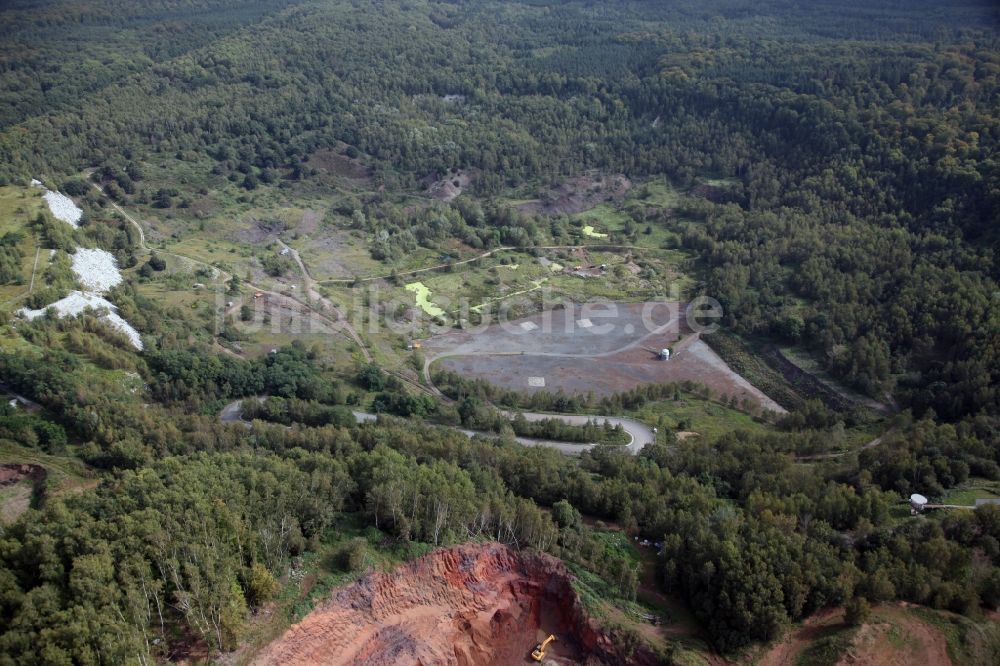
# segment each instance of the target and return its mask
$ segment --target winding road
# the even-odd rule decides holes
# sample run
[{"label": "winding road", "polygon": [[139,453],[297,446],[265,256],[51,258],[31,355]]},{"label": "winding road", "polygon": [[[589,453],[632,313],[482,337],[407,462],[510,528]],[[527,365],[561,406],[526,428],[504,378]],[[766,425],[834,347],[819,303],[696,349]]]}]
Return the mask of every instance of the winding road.
[{"label": "winding road", "polygon": [[[372,354],[356,330],[333,303],[319,292],[317,285],[360,282],[387,279],[390,275],[314,280],[296,249],[290,247],[279,238],[278,243],[289,252],[299,268],[304,284],[307,303],[291,295],[266,290],[250,283],[244,283],[249,288],[275,298],[287,299],[305,307],[356,344],[367,362],[373,362]],[[528,421],[535,422],[554,418],[570,425],[584,425],[592,421],[621,426],[631,440],[623,448],[633,455],[638,454],[646,445],[656,441],[656,435],[650,427],[638,420],[624,417],[596,415],[575,415],[522,412],[522,416]],[[524,446],[541,446],[555,449],[568,455],[577,455],[598,445],[520,437],[514,438]],[[400,373],[385,370],[420,391],[446,399],[430,380],[430,366],[433,361],[447,356],[464,354],[457,352],[440,354],[426,359],[422,373],[427,385],[423,385]],[[501,246],[467,259],[394,274],[398,276],[413,275],[472,263],[502,251],[528,249],[520,246]],[[641,338],[615,350],[588,355],[539,352],[532,354],[540,356],[579,357],[610,356],[641,345],[646,339],[664,330],[675,322],[674,318]],[[143,226],[114,201],[109,198],[112,208],[134,227],[139,237],[139,247],[148,253],[154,250],[148,246]],[[242,420],[239,400],[223,407],[219,415],[222,422],[251,424]],[[228,281],[232,276],[224,270],[193,258],[159,249],[160,252],[208,269]],[[594,248],[623,249],[642,251],[654,249],[628,245],[593,244]],[[377,420],[377,415],[354,410],[354,418],[359,424]],[[844,452],[800,457],[801,462],[845,455]],[[551,250],[574,249],[583,244],[532,247],[531,249]],[[490,436],[493,434],[453,427],[469,436]],[[870,448],[879,444],[882,438],[878,437],[866,444],[862,449]],[[505,352],[471,352],[482,355],[497,355]],[[515,412],[503,411],[505,417],[514,418]],[[94,188],[105,194],[99,184],[93,183]]]},{"label": "winding road", "polygon": [[[310,302],[304,302],[292,296],[266,290],[249,283],[243,283],[249,288],[276,298],[286,298],[307,308],[356,343],[368,363],[374,361],[371,353],[358,333],[331,301],[318,292],[317,285],[325,283],[342,283],[384,279],[390,276],[371,276],[363,278],[337,279],[318,281],[313,279],[297,251],[278,239],[278,243],[287,250],[299,267],[305,287],[304,291]],[[535,422],[556,418],[570,425],[584,425],[592,421],[620,426],[629,436],[630,442],[623,448],[634,456],[648,444],[655,442],[656,436],[651,428],[638,420],[623,417],[596,415],[572,415],[523,412],[523,416],[527,421]],[[524,446],[541,446],[555,449],[567,455],[577,455],[598,445],[594,443],[588,444],[521,437],[514,438]],[[112,200],[110,206],[135,228],[139,236],[139,248],[149,252],[154,251],[148,246],[142,225]],[[234,401],[223,408],[218,417],[224,422],[250,424],[242,420],[240,401]],[[159,251],[209,269],[221,276],[225,282],[232,277],[229,273],[204,262],[164,250]],[[525,249],[512,246],[505,246],[489,250],[469,259],[453,262],[452,266],[467,264],[505,250]],[[388,372],[422,391],[443,397],[430,381],[424,386],[398,373]],[[599,355],[610,355],[638,345],[644,340],[672,324],[672,320],[642,338],[614,351]],[[353,414],[358,424],[377,420],[377,415],[354,410]],[[448,264],[433,266],[397,274],[410,275],[442,269]],[[489,436],[493,434],[459,428],[453,428],[470,436]],[[598,245],[607,248],[642,250],[651,249],[625,245]],[[577,245],[546,246],[534,249],[569,249],[581,246]],[[424,375],[428,378],[430,361],[424,365]],[[100,185],[93,183],[94,188],[105,194]],[[505,417],[514,418],[514,413],[505,411]],[[332,312],[335,318],[328,316],[326,312]],[[316,307],[317,302],[323,310]]]},{"label": "winding road", "polygon": [[[570,425],[582,426],[593,421],[602,424],[606,421],[615,426],[620,425],[629,436],[630,442],[622,448],[635,456],[648,444],[655,442],[656,435],[650,427],[635,419],[619,417],[594,415],[573,415],[527,412],[520,412],[527,421],[537,422],[549,419],[558,419]],[[524,446],[531,447],[540,446],[557,450],[567,455],[578,455],[599,445],[594,443],[586,444],[515,436],[514,439]],[[241,423],[250,428],[252,423],[243,420],[241,412],[241,399],[226,405],[219,413],[219,420],[225,423]],[[440,426],[447,427],[472,437],[497,437],[495,433],[471,430],[455,426]],[[377,421],[378,415],[360,411],[351,411],[357,423],[361,424]],[[504,416],[513,419],[517,413],[503,410]]]}]

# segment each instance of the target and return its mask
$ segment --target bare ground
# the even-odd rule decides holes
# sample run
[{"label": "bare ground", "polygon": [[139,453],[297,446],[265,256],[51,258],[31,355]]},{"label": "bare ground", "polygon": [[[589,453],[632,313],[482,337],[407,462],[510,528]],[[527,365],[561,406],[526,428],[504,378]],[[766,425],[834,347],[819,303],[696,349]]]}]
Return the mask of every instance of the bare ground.
[{"label": "bare ground", "polygon": [[549,191],[539,200],[520,205],[519,209],[524,212],[552,215],[557,214],[574,214],[587,211],[606,201],[622,199],[632,187],[632,182],[622,174],[602,175],[595,172],[587,175],[571,178]]},{"label": "bare ground", "polygon": [[263,243],[267,241],[272,241],[278,234],[287,229],[287,224],[283,221],[275,219],[269,220],[262,220],[250,218],[240,230],[235,233],[236,239],[241,242],[254,245]]},{"label": "bare ground", "polygon": [[0,465],[0,524],[10,524],[29,508],[34,491],[38,484],[43,483],[48,475],[46,469],[38,465],[13,463]]},{"label": "bare ground", "polygon": [[469,188],[476,178],[473,173],[458,169],[453,169],[442,177],[437,179],[432,178],[428,180],[426,193],[429,195],[445,202],[450,202],[462,194],[462,192]]},{"label": "bare ground", "polygon": [[372,170],[361,162],[358,158],[352,158],[343,153],[332,150],[318,150],[307,160],[307,165],[322,173],[351,181],[358,185],[368,184],[371,178]]},{"label": "bare ground", "polygon": [[[909,666],[913,664],[922,664],[928,666],[949,666],[953,663],[947,652],[947,640],[940,630],[922,621],[901,607],[886,607],[869,623],[861,627],[846,655],[840,660],[839,665],[874,666]],[[883,617],[890,622],[879,622]]]},{"label": "bare ground", "polygon": [[[880,666],[911,666],[915,664],[926,666],[949,666],[953,663],[948,655],[946,638],[940,630],[906,611],[906,605],[879,606],[869,622],[859,628],[848,649],[837,664],[843,665]],[[788,634],[783,641],[766,651],[756,663],[760,666],[794,666],[799,663],[801,655],[811,644],[842,627],[843,609],[827,609],[814,615]]]},{"label": "bare ground", "polygon": [[[610,304],[606,307],[577,307],[537,314],[474,331],[449,332],[429,339],[422,344],[429,363],[438,358],[442,368],[464,375],[485,379],[503,388],[526,391],[561,391],[574,394],[610,395],[645,384],[690,381],[709,387],[716,395],[748,400],[770,411],[784,412],[783,408],[737,373],[681,323],[681,303],[639,303],[635,304]],[[667,346],[675,351],[669,361],[658,361],[658,351]]]},{"label": "bare ground", "polygon": [[529,653],[541,638],[553,632],[559,638],[546,649],[546,664],[581,664],[595,657],[606,663],[653,664],[652,656],[639,648],[630,658],[618,654],[614,642],[596,632],[584,614],[570,583],[570,575],[559,561],[544,555],[518,552],[498,543],[465,545],[437,551],[390,572],[370,574],[349,587],[335,591],[331,599],[258,654],[254,664],[382,666],[413,666],[428,664],[503,666],[532,663]]}]

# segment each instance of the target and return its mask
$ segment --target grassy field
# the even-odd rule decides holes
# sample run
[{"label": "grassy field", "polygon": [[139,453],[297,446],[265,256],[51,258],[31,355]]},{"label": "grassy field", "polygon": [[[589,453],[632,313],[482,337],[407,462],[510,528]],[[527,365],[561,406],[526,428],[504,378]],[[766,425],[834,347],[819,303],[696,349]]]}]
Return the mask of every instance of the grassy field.
[{"label": "grassy field", "polygon": [[722,434],[736,430],[744,430],[754,432],[764,432],[774,428],[769,423],[757,420],[745,413],[686,392],[681,392],[679,401],[670,400],[648,403],[638,410],[630,411],[628,415],[657,426],[661,431],[671,430],[693,433],[702,441],[712,441]]},{"label": "grassy field", "polygon": [[[78,491],[96,486],[99,481],[96,475],[77,459],[69,456],[56,456],[47,454],[36,449],[29,449],[8,440],[0,439],[0,464],[29,464],[45,467],[47,474],[44,484],[44,494],[51,496]],[[15,485],[0,490],[0,518],[13,520],[35,502],[33,484],[27,481],[23,481]]]},{"label": "grassy field", "polygon": [[427,314],[432,317],[444,317],[446,313],[443,309],[431,300],[432,291],[420,281],[409,283],[405,286],[406,290],[414,293],[416,301],[416,305]]},{"label": "grassy field", "polygon": [[977,479],[973,478],[955,488],[950,489],[941,499],[941,503],[950,504],[974,506],[977,499],[995,499],[1000,498],[1000,482],[991,481],[987,479]]},{"label": "grassy field", "polygon": [[[587,230],[610,235],[610,242],[630,244],[646,248],[676,247],[679,238],[669,226],[656,222],[642,222],[646,211],[652,209],[671,209],[678,205],[682,196],[667,180],[655,180],[636,186],[622,202],[603,202],[589,210],[572,215],[571,218],[578,226],[583,241],[594,243],[604,238],[592,236]],[[633,219],[633,210],[640,219],[635,223],[638,231],[634,239],[624,237],[624,231],[627,223]]]},{"label": "grassy field", "polygon": [[[279,238],[297,250],[310,276],[318,281],[400,273],[402,278],[375,285],[378,292],[363,296],[366,305],[418,305],[427,313],[440,316],[439,308],[452,316],[462,300],[475,309],[515,295],[538,302],[545,293],[578,301],[596,298],[637,300],[672,293],[682,296],[694,286],[682,268],[690,258],[680,250],[664,250],[671,233],[654,223],[649,234],[639,233],[631,243],[650,249],[633,253],[589,250],[584,258],[555,250],[541,253],[553,264],[543,265],[530,253],[512,252],[485,259],[482,264],[404,276],[407,271],[473,255],[478,251],[447,241],[439,249],[419,248],[391,264],[372,259],[368,232],[350,228],[350,221],[334,209],[351,192],[358,193],[359,180],[330,181],[331,187],[320,189],[308,183],[283,182],[249,191],[223,177],[211,174],[210,164],[185,156],[146,163],[147,181],[193,193],[188,200],[174,199],[172,208],[158,209],[147,203],[130,203],[126,208],[144,223],[149,241],[168,261],[168,272],[179,276],[196,268],[166,253],[174,253],[220,268],[268,290],[288,291],[303,279],[293,262],[284,277],[274,278],[263,271],[262,261],[271,253],[280,252]],[[663,208],[675,205],[680,195],[665,181],[654,181],[635,189],[622,203],[604,203],[574,219],[575,232],[584,241],[583,228],[589,225],[616,242],[630,216],[626,206]],[[206,279],[185,276],[165,285],[142,285],[141,290],[170,304],[197,311],[214,306],[199,294],[191,293],[193,285]],[[392,365],[400,365],[395,355],[397,336],[378,329],[370,332],[375,355]],[[557,270],[583,263],[610,267],[600,276],[584,277]],[[342,306],[359,300],[357,294],[328,283],[323,291]],[[260,335],[258,342],[263,345],[283,343],[281,336]],[[354,325],[371,315],[353,312]],[[404,291],[408,283],[420,293]],[[605,239],[593,237],[590,244]]]},{"label": "grassy field", "polygon": [[704,177],[699,179],[699,183],[706,185],[723,189],[729,189],[737,186],[740,183],[738,179],[729,177],[723,178]]},{"label": "grassy field", "polygon": [[[0,303],[12,304],[27,293],[36,256],[39,246],[35,236],[30,230],[30,225],[41,211],[48,209],[41,195],[41,189],[17,186],[0,186],[0,236],[12,232],[22,234],[22,239],[18,246],[23,255],[21,280],[19,284],[0,285]],[[47,258],[47,252],[43,252],[39,260],[40,267]]]},{"label": "grassy field", "polygon": [[[509,251],[452,269],[419,274],[419,280],[407,284],[421,284],[433,293],[432,301],[448,313],[455,314],[463,302],[474,307],[538,290],[544,282],[552,297],[562,297],[579,302],[594,298],[634,301],[665,294],[668,284],[675,284],[682,295],[690,283],[684,280],[678,268],[682,258],[676,251],[656,251],[622,255],[616,252],[592,251],[587,253],[586,263],[594,265],[605,264],[608,268],[591,276],[583,276],[560,270],[553,270],[553,266],[571,268],[582,263],[580,258],[567,251],[551,250],[539,254],[550,264],[546,265],[530,253]],[[390,284],[387,300],[403,300]],[[537,301],[541,293],[530,297]],[[412,287],[422,292],[420,287]]]}]

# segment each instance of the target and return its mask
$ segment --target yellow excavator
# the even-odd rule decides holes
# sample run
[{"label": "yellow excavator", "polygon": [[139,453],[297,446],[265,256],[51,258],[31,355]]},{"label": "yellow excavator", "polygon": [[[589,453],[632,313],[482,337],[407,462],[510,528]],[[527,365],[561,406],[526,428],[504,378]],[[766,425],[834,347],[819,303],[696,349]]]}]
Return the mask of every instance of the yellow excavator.
[{"label": "yellow excavator", "polygon": [[556,640],[556,635],[549,635],[542,643],[538,644],[531,654],[531,657],[536,661],[541,662],[545,655],[545,649],[549,643]]}]

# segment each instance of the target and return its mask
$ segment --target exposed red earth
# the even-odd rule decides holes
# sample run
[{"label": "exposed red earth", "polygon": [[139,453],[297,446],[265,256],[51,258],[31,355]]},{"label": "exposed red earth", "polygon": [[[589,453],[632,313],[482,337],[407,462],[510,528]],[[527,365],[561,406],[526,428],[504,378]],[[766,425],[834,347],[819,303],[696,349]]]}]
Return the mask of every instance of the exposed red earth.
[{"label": "exposed red earth", "polygon": [[629,664],[642,665],[659,663],[653,654],[640,647],[628,655],[588,617],[571,584],[572,576],[559,560],[543,554],[518,551],[498,543],[465,545],[439,550],[389,572],[369,574],[352,585],[335,591],[331,598],[263,650],[254,664],[384,666],[474,665],[494,666],[535,663],[529,652],[549,633],[559,638],[547,647],[543,664]]}]

